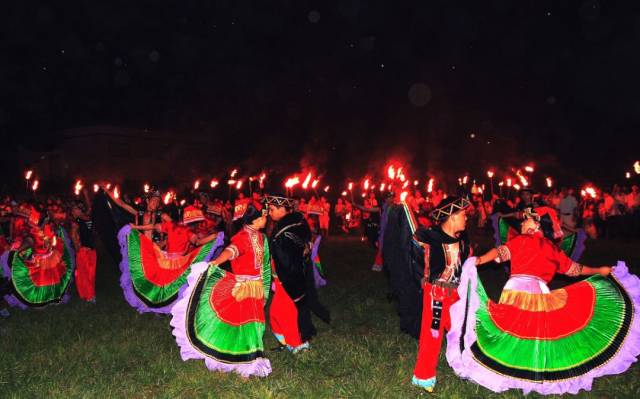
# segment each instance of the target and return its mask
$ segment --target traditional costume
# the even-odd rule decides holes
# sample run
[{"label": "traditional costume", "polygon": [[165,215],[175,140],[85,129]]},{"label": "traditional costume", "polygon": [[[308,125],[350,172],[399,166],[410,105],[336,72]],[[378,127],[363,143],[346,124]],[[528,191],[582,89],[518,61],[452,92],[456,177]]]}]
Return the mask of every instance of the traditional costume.
[{"label": "traditional costume", "polygon": [[[302,214],[294,211],[286,214],[275,226],[270,243],[276,273],[274,297],[270,309],[270,321],[272,331],[280,343],[291,351],[296,352],[309,347],[309,341],[317,332],[311,317],[312,312],[328,324],[330,320],[329,311],[320,303],[317,294],[314,277],[314,267],[310,256],[311,252],[309,244],[311,235],[308,225]],[[265,202],[267,206],[281,207],[291,210],[295,207],[295,201],[285,197],[275,196],[265,196]]]},{"label": "traditional costume", "polygon": [[[470,254],[471,250],[467,236],[464,231],[457,237],[453,237],[444,232],[441,226],[451,216],[466,209],[470,204],[466,198],[458,197],[450,197],[440,202],[431,215],[438,225],[427,229],[419,227],[414,238],[424,250],[424,268],[421,275],[416,275],[422,282],[422,304],[423,304],[418,354],[413,376],[412,383],[429,391],[433,390],[436,383],[436,370],[442,342],[445,332],[451,328],[452,318],[450,307],[459,300],[456,289],[458,285],[463,263]],[[413,271],[418,274],[420,270]]]},{"label": "traditional costume", "polygon": [[[225,271],[216,264],[197,263],[192,266],[187,285],[173,309],[171,325],[174,329],[173,333],[179,346],[182,359],[203,359],[208,369],[225,372],[235,372],[245,377],[253,376],[266,377],[271,371],[270,361],[263,357],[263,337],[265,329],[265,317],[264,306],[269,296],[271,283],[271,262],[267,237],[250,225],[253,220],[244,219],[244,227],[231,238],[231,242],[224,252],[231,262],[231,272]],[[254,216],[259,217],[260,213],[251,206]]]},{"label": "traditional costume", "polygon": [[4,298],[9,305],[25,309],[29,307],[42,307],[49,304],[64,303],[69,300],[68,288],[71,282],[75,265],[75,257],[74,252],[66,233],[62,228],[54,229],[51,224],[38,225],[40,216],[36,210],[28,206],[21,206],[16,213],[25,222],[19,230],[13,230],[22,236],[14,241],[14,247],[2,255],[1,260],[4,275],[9,278],[9,291]]},{"label": "traditional costume", "polygon": [[[573,276],[582,275],[583,266],[570,259],[548,238],[553,234],[535,230],[517,236],[497,248],[498,261],[511,261],[511,274],[497,303],[488,298],[482,284],[477,277],[476,258],[470,258],[464,268],[457,294],[464,299],[451,306],[452,328],[447,337],[447,360],[457,374],[496,392],[520,388],[526,393],[533,391],[543,394],[578,393],[581,389],[590,390],[594,378],[605,375],[622,373],[630,367],[640,353],[640,324],[637,313],[640,309],[640,279],[629,273],[623,261],[619,262],[609,277],[595,275],[560,289],[550,291],[547,285],[557,273]],[[554,209],[539,208],[534,211],[528,210],[526,218],[539,218],[549,215],[555,230],[559,229]]]},{"label": "traditional costume", "polygon": [[390,289],[389,296],[396,299],[396,307],[400,320],[400,330],[417,339],[419,338],[422,312],[422,299],[420,283],[424,266],[424,250],[413,237],[418,227],[414,214],[407,203],[402,201],[397,201],[393,204],[388,206],[383,216],[383,223],[384,229],[381,238],[383,243],[382,256],[385,270],[388,274]]},{"label": "traditional costume", "polygon": [[[77,216],[72,223],[72,235],[76,248],[76,259],[75,282],[79,297],[86,301],[95,301],[95,284],[96,266],[97,260],[93,234],[93,221],[82,216]],[[81,206],[77,203],[75,206]]]},{"label": "traditional costume", "polygon": [[202,211],[189,205],[183,212],[183,223],[163,222],[161,229],[167,236],[166,251],[161,250],[154,242],[138,231],[127,225],[122,228],[118,234],[122,258],[120,265],[121,275],[120,282],[126,301],[139,312],[170,313],[172,307],[177,299],[180,288],[186,283],[190,270],[191,265],[198,262],[208,262],[222,246],[224,233],[219,233],[215,240],[206,243],[198,247],[188,250],[192,237],[195,233],[191,232],[186,225],[203,221],[204,217]]}]

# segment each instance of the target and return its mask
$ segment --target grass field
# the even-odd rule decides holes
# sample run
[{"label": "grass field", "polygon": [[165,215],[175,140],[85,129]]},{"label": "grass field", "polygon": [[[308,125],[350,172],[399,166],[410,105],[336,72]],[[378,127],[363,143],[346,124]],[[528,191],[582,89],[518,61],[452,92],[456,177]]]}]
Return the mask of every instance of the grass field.
[{"label": "grass field", "polygon": [[[268,352],[274,372],[267,378],[244,380],[235,375],[208,372],[202,361],[182,361],[170,329],[168,316],[140,315],[127,305],[118,284],[115,263],[99,251],[98,292],[97,305],[81,303],[76,296],[66,305],[27,311],[12,310],[11,318],[0,321],[0,397],[48,398],[53,397],[172,397],[255,398],[389,398],[436,397],[442,398],[519,397],[524,395],[514,391],[498,395],[455,376],[441,356],[437,390],[434,394],[423,393],[410,385],[418,342],[398,331],[398,320],[393,307],[386,299],[387,287],[383,274],[369,271],[373,252],[356,238],[331,238],[324,243],[320,256],[328,274],[329,285],[321,290],[321,298],[332,310],[332,325],[328,326],[317,320],[319,335],[312,343],[312,351],[295,356],[285,352]],[[640,272],[639,241],[597,241],[589,244],[583,261],[588,264],[611,264],[619,258],[626,260],[634,272]],[[636,365],[624,375],[596,380],[592,391],[577,396],[604,398],[640,397],[640,366]],[[481,271],[481,276],[491,294],[497,294],[506,277],[498,267]],[[276,342],[269,332],[265,337],[266,349],[275,348]],[[486,247],[488,236],[478,240]]]}]

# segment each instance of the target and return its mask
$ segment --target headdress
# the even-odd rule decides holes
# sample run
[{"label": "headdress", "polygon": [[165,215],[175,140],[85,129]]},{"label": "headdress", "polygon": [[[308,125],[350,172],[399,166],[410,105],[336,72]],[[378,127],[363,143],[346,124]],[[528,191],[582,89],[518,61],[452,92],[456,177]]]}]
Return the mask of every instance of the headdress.
[{"label": "headdress", "polygon": [[204,216],[203,211],[193,206],[186,206],[188,207],[184,208],[183,215],[183,224],[188,224],[196,222],[199,222],[204,220]]},{"label": "headdress", "polygon": [[264,202],[265,206],[273,205],[277,207],[284,207],[290,209],[295,209],[297,204],[296,200],[284,196],[274,195],[265,195]]},{"label": "headdress", "polygon": [[453,197],[448,197],[442,200],[431,213],[431,217],[438,223],[441,223],[453,214],[463,210],[470,206],[470,202],[467,198],[463,197],[451,196]]}]

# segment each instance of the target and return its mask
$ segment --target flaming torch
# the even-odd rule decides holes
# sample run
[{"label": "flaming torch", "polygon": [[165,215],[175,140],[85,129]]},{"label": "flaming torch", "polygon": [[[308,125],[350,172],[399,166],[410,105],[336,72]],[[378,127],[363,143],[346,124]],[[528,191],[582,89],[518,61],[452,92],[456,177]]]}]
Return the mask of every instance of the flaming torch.
[{"label": "flaming torch", "polygon": [[219,185],[219,181],[216,179],[212,179],[210,183],[210,187],[213,189],[217,187]]},{"label": "flaming torch", "polygon": [[328,185],[326,186],[325,187],[323,191],[326,193],[328,193],[330,189],[330,186]]},{"label": "flaming torch", "polygon": [[494,175],[494,171],[492,170],[488,170],[487,173],[487,175],[490,180],[490,186],[491,192],[492,198],[494,194],[493,179]]},{"label": "flaming torch", "polygon": [[259,185],[260,189],[263,189],[264,187],[264,181],[266,177],[266,175],[267,174],[263,173],[259,176]]},{"label": "flaming torch", "polygon": [[432,193],[433,192],[434,184],[435,181],[434,178],[430,178],[428,182],[427,188],[427,192],[430,193]]},{"label": "flaming torch", "polygon": [[35,179],[32,184],[31,187],[32,191],[34,191],[34,192],[38,190],[39,186],[39,180],[37,179]]},{"label": "flaming torch", "polygon": [[120,196],[119,190],[117,186],[115,186],[113,192],[114,198],[118,199]]},{"label": "flaming torch", "polygon": [[301,182],[298,176],[294,176],[289,178],[285,181],[285,186],[287,193],[288,196],[291,196],[293,192],[293,187]]},{"label": "flaming torch", "polygon": [[32,170],[29,170],[25,171],[26,187],[28,191],[30,183],[29,182],[32,177],[33,173],[33,171]]},{"label": "flaming torch", "polygon": [[546,180],[546,184],[549,189],[551,189],[553,185],[553,182],[551,177],[547,177]]},{"label": "flaming torch", "polygon": [[167,205],[170,203],[173,197],[173,193],[170,191],[168,191],[165,195],[163,199],[164,204]]},{"label": "flaming torch", "polygon": [[97,184],[93,184],[93,192],[96,193],[99,191],[99,185]]},{"label": "flaming torch", "polygon": [[306,175],[305,179],[302,184],[302,188],[305,190],[307,190],[312,176],[310,172]]},{"label": "flaming torch", "polygon": [[83,187],[81,180],[77,180],[74,186],[74,192],[76,196],[79,196],[81,191]]}]

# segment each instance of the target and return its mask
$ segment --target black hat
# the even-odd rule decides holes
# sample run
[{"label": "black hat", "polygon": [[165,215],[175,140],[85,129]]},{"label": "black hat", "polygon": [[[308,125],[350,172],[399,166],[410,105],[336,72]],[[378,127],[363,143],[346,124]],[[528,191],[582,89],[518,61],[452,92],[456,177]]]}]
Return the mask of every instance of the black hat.
[{"label": "black hat", "polygon": [[295,209],[296,205],[297,205],[297,201],[291,198],[287,197],[283,195],[265,195],[263,199],[265,206],[272,205],[279,207],[284,207],[288,209]]},{"label": "black hat", "polygon": [[434,210],[431,213],[431,217],[438,223],[442,222],[446,219],[453,214],[465,209],[470,206],[470,202],[467,198],[463,197],[452,196],[441,200]]}]

